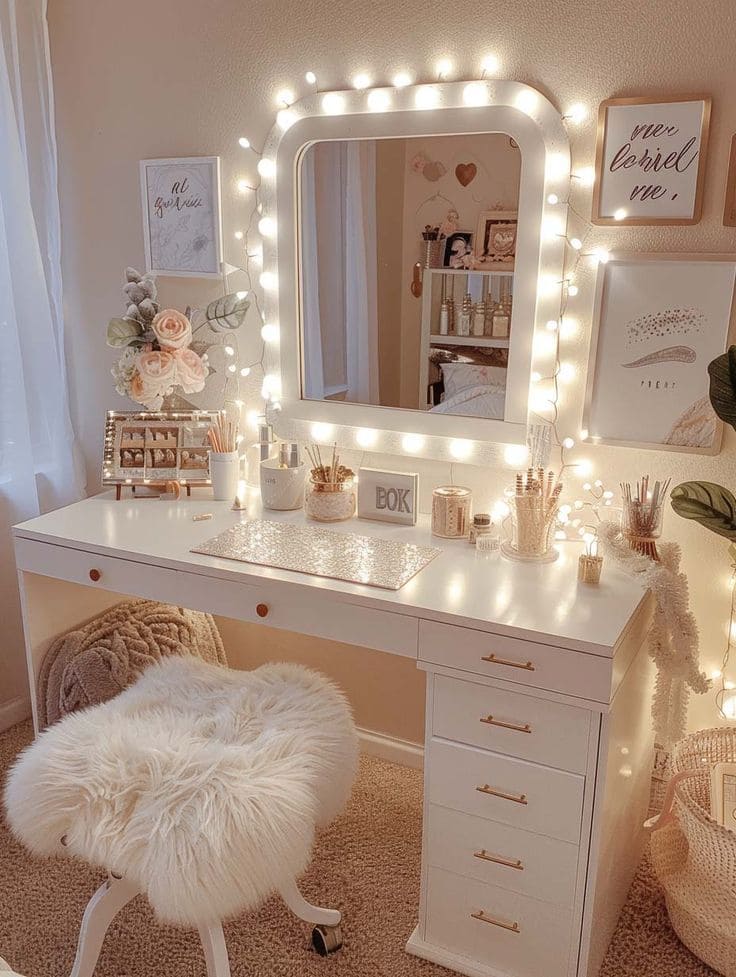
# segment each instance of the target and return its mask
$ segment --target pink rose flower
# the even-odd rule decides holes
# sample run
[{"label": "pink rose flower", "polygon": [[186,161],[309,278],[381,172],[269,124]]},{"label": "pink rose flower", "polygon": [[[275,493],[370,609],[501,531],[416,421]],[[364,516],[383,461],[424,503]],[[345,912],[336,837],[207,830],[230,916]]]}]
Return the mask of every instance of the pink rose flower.
[{"label": "pink rose flower", "polygon": [[131,379],[130,388],[131,397],[151,410],[159,410],[166,395],[171,392],[176,382],[176,363],[173,354],[166,351],[143,351],[137,356],[135,365],[136,371]]},{"label": "pink rose flower", "polygon": [[159,312],[152,320],[151,327],[159,343],[162,348],[179,349],[188,346],[192,338],[192,331],[189,319],[181,312],[171,309],[167,309]]},{"label": "pink rose flower", "polygon": [[199,392],[204,389],[207,373],[207,368],[199,355],[189,348],[175,350],[173,354],[176,365],[176,382],[181,386],[183,391],[188,394]]}]

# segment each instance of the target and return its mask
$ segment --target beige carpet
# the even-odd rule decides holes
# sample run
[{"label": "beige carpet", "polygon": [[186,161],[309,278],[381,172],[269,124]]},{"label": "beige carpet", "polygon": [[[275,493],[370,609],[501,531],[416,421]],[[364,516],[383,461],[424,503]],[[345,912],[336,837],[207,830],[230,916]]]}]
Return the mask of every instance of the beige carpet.
[{"label": "beige carpet", "polygon": [[[345,942],[342,950],[325,961],[309,949],[309,928],[290,915],[278,898],[270,900],[257,914],[240,917],[225,926],[233,977],[447,977],[448,971],[403,953],[404,942],[414,925],[418,897],[421,826],[421,775],[417,772],[366,757],[348,812],[320,839],[311,869],[301,885],[307,898],[319,904],[340,908],[345,914]],[[3,821],[0,825],[0,954],[26,977],[66,977],[70,972],[80,920],[87,901],[102,877],[81,864],[60,860],[35,861],[11,838]],[[646,862],[640,870],[600,977],[710,977],[714,973],[695,959],[679,942],[669,926],[661,897]],[[197,934],[157,925],[145,900],[138,898],[121,912],[108,933],[95,977],[206,977]],[[32,738],[29,724],[22,724],[0,736],[0,780],[16,753]]]}]

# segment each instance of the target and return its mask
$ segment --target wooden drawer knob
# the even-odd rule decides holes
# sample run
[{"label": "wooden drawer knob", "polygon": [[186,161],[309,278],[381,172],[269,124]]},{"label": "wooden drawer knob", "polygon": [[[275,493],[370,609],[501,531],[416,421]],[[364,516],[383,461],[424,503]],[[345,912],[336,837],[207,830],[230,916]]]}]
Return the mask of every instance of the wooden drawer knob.
[{"label": "wooden drawer knob", "polygon": [[100,580],[102,575],[99,569],[94,568],[89,571],[89,576],[92,581],[96,582]]},{"label": "wooden drawer knob", "polygon": [[268,615],[269,611],[268,605],[264,603],[259,603],[256,607],[256,612],[259,617],[264,618]]}]

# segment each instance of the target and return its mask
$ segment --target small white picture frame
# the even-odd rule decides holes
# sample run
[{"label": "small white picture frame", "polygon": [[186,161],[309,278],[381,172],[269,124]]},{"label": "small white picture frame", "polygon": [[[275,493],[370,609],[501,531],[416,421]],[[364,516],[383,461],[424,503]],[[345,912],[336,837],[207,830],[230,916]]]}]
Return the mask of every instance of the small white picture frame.
[{"label": "small white picture frame", "polygon": [[360,468],[358,475],[358,518],[407,525],[415,525],[417,520],[418,498],[418,474],[366,468]]},{"label": "small white picture frame", "polygon": [[710,406],[708,364],[726,350],[734,316],[734,288],[736,284],[736,256],[727,254],[700,254],[614,253],[598,270],[583,425],[587,442],[711,455],[719,453],[723,427]]},{"label": "small white picture frame", "polygon": [[146,270],[158,276],[209,278],[220,278],[222,273],[222,250],[220,157],[186,157],[141,160],[140,173]]}]

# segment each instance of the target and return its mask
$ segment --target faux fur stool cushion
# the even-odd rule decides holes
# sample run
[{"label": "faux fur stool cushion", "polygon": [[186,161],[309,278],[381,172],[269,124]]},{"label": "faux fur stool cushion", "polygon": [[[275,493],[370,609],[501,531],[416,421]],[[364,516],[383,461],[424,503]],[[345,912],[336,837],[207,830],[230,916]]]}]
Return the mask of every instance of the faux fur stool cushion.
[{"label": "faux fur stool cushion", "polygon": [[124,876],[141,887],[161,920],[186,925],[206,924],[255,907],[284,882],[296,879],[307,866],[316,827],[327,824],[340,812],[348,797],[357,767],[357,738],[348,703],[342,693],[324,677],[295,664],[268,664],[249,672],[224,669],[190,658],[175,658],[151,666],[136,683],[109,702],[69,715],[47,730],[21,754],[9,776],[4,799],[13,832],[37,855],[71,854]]}]

